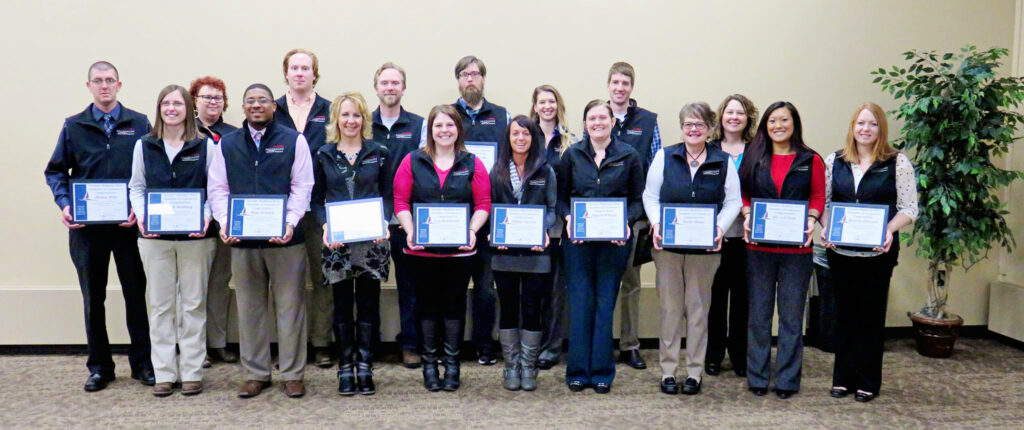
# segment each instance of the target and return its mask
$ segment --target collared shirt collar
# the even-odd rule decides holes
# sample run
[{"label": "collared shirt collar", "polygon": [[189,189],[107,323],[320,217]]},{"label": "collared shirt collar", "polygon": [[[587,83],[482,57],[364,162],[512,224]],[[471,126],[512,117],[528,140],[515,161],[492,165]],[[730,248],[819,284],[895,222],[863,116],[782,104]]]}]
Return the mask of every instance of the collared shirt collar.
[{"label": "collared shirt collar", "polygon": [[254,142],[256,142],[256,138],[255,137],[257,133],[261,133],[261,141],[263,136],[264,138],[265,136],[267,131],[267,127],[265,127],[261,130],[259,130],[255,129],[252,125],[247,122],[246,125],[250,134],[250,135]]},{"label": "collared shirt collar", "polygon": [[[102,120],[103,116],[108,114],[99,109],[95,104],[91,104],[91,111],[94,119],[98,122]],[[119,102],[117,102],[114,108],[109,113],[115,123],[119,120],[121,112],[121,106]]]},{"label": "collared shirt collar", "polygon": [[471,118],[475,118],[479,113],[482,108],[482,106],[480,110],[474,110],[470,108],[464,100],[460,97],[458,100],[459,105],[462,107]]}]

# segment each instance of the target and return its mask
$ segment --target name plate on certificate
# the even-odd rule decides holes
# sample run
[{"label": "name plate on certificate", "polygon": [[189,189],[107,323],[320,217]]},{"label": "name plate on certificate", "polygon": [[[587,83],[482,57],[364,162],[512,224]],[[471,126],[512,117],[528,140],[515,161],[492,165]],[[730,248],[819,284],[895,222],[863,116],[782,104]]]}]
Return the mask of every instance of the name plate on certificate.
[{"label": "name plate on certificate", "polygon": [[229,199],[228,218],[228,236],[246,240],[278,238],[284,236],[287,195],[230,195]]},{"label": "name plate on certificate", "polygon": [[127,180],[76,180],[71,182],[72,198],[72,206],[71,211],[74,224],[116,224],[126,222],[129,217],[129,206]]},{"label": "name plate on certificate", "polygon": [[204,211],[205,189],[150,189],[146,191],[145,202],[145,213],[146,219],[144,225],[147,234],[181,234],[202,233],[204,224]]},{"label": "name plate on certificate", "polygon": [[413,208],[415,228],[414,244],[429,247],[446,247],[469,246],[469,204],[414,204]]},{"label": "name plate on certificate", "polygon": [[571,198],[572,240],[591,241],[625,241],[627,236],[626,198]]},{"label": "name plate on certificate", "polygon": [[714,249],[715,245],[717,210],[717,206],[712,204],[662,204],[661,222],[662,248]]},{"label": "name plate on certificate", "polygon": [[808,205],[806,201],[779,200],[769,199],[751,199],[751,242],[793,245],[801,245],[805,243],[806,237],[804,233],[807,225],[807,215]]},{"label": "name plate on certificate", "polygon": [[889,211],[889,207],[885,205],[842,203],[831,202],[828,224],[828,241],[838,245],[863,248],[882,248],[885,242]]},{"label": "name plate on certificate", "polygon": [[492,205],[491,242],[491,247],[544,247],[545,235],[544,221],[546,216],[546,207],[539,205],[497,205]]},{"label": "name plate on certificate", "polygon": [[496,159],[497,149],[497,142],[467,141],[465,143],[467,151],[472,153],[481,160],[487,171],[489,174],[492,169]]},{"label": "name plate on certificate", "polygon": [[370,241],[386,237],[386,229],[387,223],[384,219],[383,199],[379,197],[363,199],[326,203],[326,213],[328,232],[328,239],[330,243],[345,243]]}]

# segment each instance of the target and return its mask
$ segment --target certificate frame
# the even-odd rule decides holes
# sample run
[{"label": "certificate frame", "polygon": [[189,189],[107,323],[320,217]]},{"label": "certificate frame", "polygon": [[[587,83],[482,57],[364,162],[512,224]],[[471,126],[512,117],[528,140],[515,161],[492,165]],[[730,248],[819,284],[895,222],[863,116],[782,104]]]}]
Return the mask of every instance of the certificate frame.
[{"label": "certificate frame", "polygon": [[773,199],[765,199],[755,198],[751,200],[751,228],[750,241],[760,244],[793,245],[803,245],[807,239],[806,233],[802,233],[800,241],[793,241],[765,239],[763,233],[758,237],[757,232],[756,223],[764,217],[769,205],[793,205],[802,207],[801,227],[800,231],[805,232],[808,214],[808,201]]},{"label": "certificate frame", "polygon": [[[413,206],[414,238],[414,244],[430,248],[468,246],[470,241],[469,224],[471,220],[470,204],[430,203],[415,203]],[[428,214],[430,208],[460,208],[465,211],[466,221],[466,232],[464,239],[461,243],[433,243],[420,241],[422,237],[420,220],[421,210],[426,210]],[[429,241],[429,228],[427,228],[428,236]],[[429,219],[426,225],[429,225]]]},{"label": "certificate frame", "polygon": [[[387,229],[388,221],[384,216],[383,197],[368,198],[325,203],[325,208],[328,232],[327,235],[330,244],[339,243],[343,244],[359,242],[368,242],[387,237]],[[371,204],[375,202],[379,209],[381,223],[380,230],[371,236],[359,237],[348,239],[335,240],[335,225],[331,221],[331,208],[335,208],[363,204]],[[339,231],[336,233],[343,233],[343,231]]]},{"label": "certificate frame", "polygon": [[[571,198],[570,201],[571,214],[570,219],[572,231],[572,235],[571,240],[576,241],[623,241],[627,240],[627,230],[629,226],[629,221],[627,215],[627,198],[620,198],[604,197],[602,198]],[[621,235],[609,237],[578,237],[577,223],[579,215],[586,219],[586,212],[582,214],[578,214],[578,210],[582,208],[586,210],[586,205],[591,202],[621,202],[623,222],[623,226]]]},{"label": "certificate frame", "polygon": [[466,151],[474,154],[475,157],[482,158],[477,153],[471,150],[472,147],[489,147],[493,153],[493,157],[490,161],[490,164],[481,158],[481,160],[489,174],[497,160],[498,144],[497,142],[478,141],[464,141]]},{"label": "certificate frame", "polygon": [[[228,198],[228,217],[226,229],[228,237],[235,237],[241,240],[267,240],[282,237],[286,230],[285,225],[287,213],[287,195],[257,194],[231,194]],[[280,234],[275,236],[248,236],[232,234],[234,227],[234,209],[236,201],[247,199],[274,200],[280,200],[283,209],[281,219],[281,225]]]},{"label": "certificate frame", "polygon": [[[668,249],[686,249],[709,250],[714,250],[715,246],[714,238],[717,234],[717,218],[719,213],[717,204],[662,204],[661,215],[661,223],[659,233],[662,237],[661,247]],[[670,211],[687,210],[698,210],[705,211],[710,209],[712,219],[710,233],[712,239],[710,246],[678,244],[674,244],[666,243],[664,239],[667,235],[670,223],[668,223]]]},{"label": "certificate frame", "polygon": [[[206,200],[205,189],[198,188],[170,189],[147,189],[145,195],[145,221],[143,225],[146,234],[169,235],[183,235],[195,233],[203,233],[203,226],[205,225],[204,212],[204,207]],[[172,231],[164,230],[150,230],[151,225],[153,225],[152,216],[162,216],[162,214],[153,214],[150,208],[152,196],[158,194],[199,194],[199,229],[195,230],[176,230]]]},{"label": "certificate frame", "polygon": [[[491,222],[491,236],[490,241],[491,247],[525,248],[541,247],[545,246],[544,239],[547,230],[544,225],[544,220],[547,215],[547,207],[543,205],[494,204],[492,203]],[[499,210],[507,210],[509,209],[521,209],[540,210],[540,218],[541,216],[540,228],[537,232],[538,234],[537,241],[529,244],[511,244],[498,240],[499,225],[506,225],[499,220]],[[508,237],[503,234],[502,237]]]},{"label": "certificate frame", "polygon": [[[131,207],[130,200],[128,196],[128,180],[114,179],[76,179],[69,182],[71,193],[71,207],[72,223],[86,225],[119,224],[127,222],[131,215]],[[125,191],[125,218],[120,220],[99,220],[93,221],[86,219],[78,219],[79,200],[84,200],[87,195],[87,191],[83,199],[78,198],[79,185],[86,187],[90,184],[123,184]],[[87,207],[83,210],[87,211]]]},{"label": "certificate frame", "polygon": [[[882,248],[885,242],[887,226],[889,219],[889,209],[888,205],[868,204],[837,202],[832,202],[829,207],[829,215],[827,237],[829,242],[840,246],[871,249],[876,248]],[[833,240],[835,232],[839,230],[839,238],[842,239],[842,228],[836,229],[834,227],[836,223],[842,224],[846,210],[851,208],[856,209],[861,209],[880,210],[882,215],[882,228],[878,235],[878,241],[874,243],[847,242],[839,240]]]}]

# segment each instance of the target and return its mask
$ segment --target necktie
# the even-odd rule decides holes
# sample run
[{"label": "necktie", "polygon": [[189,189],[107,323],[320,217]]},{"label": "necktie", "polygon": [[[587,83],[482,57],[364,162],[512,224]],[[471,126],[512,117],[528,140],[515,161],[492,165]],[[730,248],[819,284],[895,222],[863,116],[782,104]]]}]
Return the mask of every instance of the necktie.
[{"label": "necktie", "polygon": [[257,149],[259,148],[263,133],[262,131],[259,131],[254,134],[253,138],[256,145]]},{"label": "necktie", "polygon": [[113,123],[111,114],[105,114],[102,119],[103,121],[103,125],[106,136],[109,138],[111,134],[113,127]]}]

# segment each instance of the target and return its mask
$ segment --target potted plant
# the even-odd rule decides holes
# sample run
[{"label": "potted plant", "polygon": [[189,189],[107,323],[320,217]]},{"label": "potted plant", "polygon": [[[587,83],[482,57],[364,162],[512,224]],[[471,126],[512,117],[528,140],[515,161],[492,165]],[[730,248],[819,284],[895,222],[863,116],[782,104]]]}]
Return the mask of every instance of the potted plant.
[{"label": "potted plant", "polygon": [[965,271],[988,257],[989,251],[995,244],[1011,251],[1015,241],[1004,217],[1008,212],[999,198],[1000,189],[1023,176],[1022,172],[1002,169],[993,163],[993,159],[1005,153],[1015,140],[1016,127],[1024,118],[1016,109],[1024,100],[1024,78],[996,75],[1002,58],[1009,54],[1003,47],[980,50],[970,44],[957,53],[938,54],[934,51],[908,51],[903,54],[909,65],[873,70],[874,81],[902,104],[890,114],[904,121],[900,138],[893,143],[896,148],[907,151],[915,165],[920,196],[920,213],[912,232],[900,234],[904,242],[917,244],[917,255],[928,260],[930,278],[927,303],[917,313],[908,313],[917,331],[918,353],[933,357],[950,357],[963,319],[946,311],[948,292],[948,275],[954,265],[961,265]]}]

